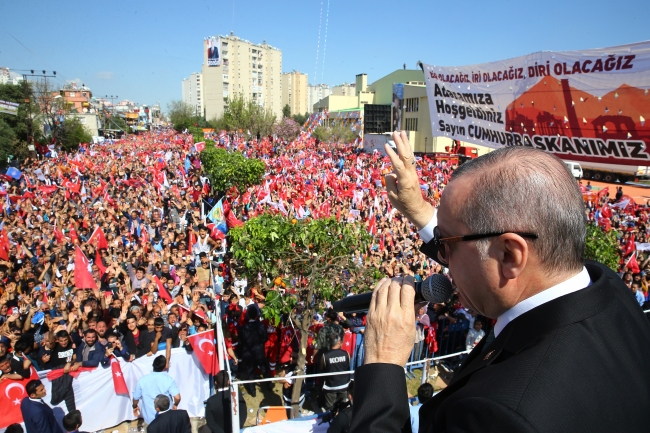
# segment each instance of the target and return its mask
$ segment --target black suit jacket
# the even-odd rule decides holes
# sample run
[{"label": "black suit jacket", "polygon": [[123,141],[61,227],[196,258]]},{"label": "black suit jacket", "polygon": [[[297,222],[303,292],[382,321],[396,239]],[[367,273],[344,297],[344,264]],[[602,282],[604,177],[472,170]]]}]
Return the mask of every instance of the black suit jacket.
[{"label": "black suit jacket", "polygon": [[[485,339],[473,350],[446,388],[422,406],[420,410],[419,432],[625,432],[648,431],[646,409],[650,404],[650,325],[632,294],[613,271],[595,262],[586,262],[592,282],[588,287],[538,306],[509,323],[483,354]],[[409,417],[403,368],[394,365],[370,364],[357,369],[352,432],[397,432],[404,426]]]},{"label": "black suit jacket", "polygon": [[[232,417],[231,412],[231,395],[229,391],[219,391],[207,400],[206,408],[205,412],[206,422],[212,433],[230,433],[232,424],[231,421]],[[239,417],[239,422],[240,428],[243,428],[247,415],[247,408],[246,403],[240,392],[238,401],[239,403],[238,411]]]},{"label": "black suit jacket", "polygon": [[264,349],[265,342],[268,340],[268,335],[266,327],[258,320],[249,321],[240,328],[239,335],[239,346],[241,350],[243,360],[251,361],[254,360],[261,360],[265,358]]},{"label": "black suit jacket", "polygon": [[189,416],[186,410],[180,410],[182,409],[174,410],[171,409],[166,412],[160,414],[148,425],[147,430],[148,433],[191,433],[191,424]]},{"label": "black suit jacket", "polygon": [[27,433],[63,433],[54,415],[53,409],[46,404],[45,403],[32,401],[29,397],[25,397],[21,403],[21,413],[22,413]]}]

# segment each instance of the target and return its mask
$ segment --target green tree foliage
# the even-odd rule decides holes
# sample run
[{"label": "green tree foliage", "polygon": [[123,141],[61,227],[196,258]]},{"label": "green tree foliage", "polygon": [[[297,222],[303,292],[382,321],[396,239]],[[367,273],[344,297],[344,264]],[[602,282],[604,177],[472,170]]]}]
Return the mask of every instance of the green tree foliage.
[{"label": "green tree foliage", "polygon": [[304,115],[298,114],[293,115],[292,117],[295,122],[302,126],[306,121],[309,117],[310,115],[307,111]]},{"label": "green tree foliage", "polygon": [[65,117],[64,122],[60,123],[57,128],[57,140],[63,150],[69,152],[78,149],[80,143],[89,143],[93,139],[81,123],[79,119],[72,115]]},{"label": "green tree foliage", "polygon": [[[258,274],[273,281],[281,276],[299,281],[296,287],[288,287],[288,292],[295,291],[295,295],[281,295],[278,291],[268,290],[262,315],[277,325],[282,314],[291,314],[293,322],[299,324],[301,335],[297,371],[304,371],[308,329],[312,320],[314,307],[327,300],[341,299],[346,289],[343,282],[354,280],[357,292],[369,290],[376,274],[365,267],[359,266],[353,261],[352,252],[356,249],[366,252],[372,239],[365,227],[357,224],[340,223],[334,218],[299,221],[280,216],[263,215],[248,221],[241,227],[231,229],[229,233],[232,251],[236,260],[245,267],[245,273],[249,281],[257,279]],[[298,299],[306,300],[301,321],[294,309]],[[292,400],[297,405],[301,384],[299,379]]]},{"label": "green tree foliage", "polygon": [[[232,251],[236,260],[245,267],[245,273],[249,279],[257,279],[258,274],[273,281],[281,275],[307,278],[308,284],[296,290],[306,296],[310,290],[317,289],[308,303],[338,299],[345,295],[343,283],[334,283],[344,270],[351,274],[365,272],[365,268],[357,266],[352,259],[352,253],[356,248],[364,251],[370,246],[371,238],[366,229],[360,225],[339,222],[334,218],[299,220],[265,214],[247,221],[242,227],[234,228],[229,231]],[[288,314],[292,305],[278,304],[281,308],[277,309],[265,306],[264,316],[277,322],[281,314]],[[369,288],[372,281],[363,277],[358,288]]]},{"label": "green tree foliage", "polygon": [[175,130],[180,132],[191,126],[195,123],[196,114],[194,109],[188,104],[182,101],[175,100],[168,103],[168,114],[170,121],[174,126]]},{"label": "green tree foliage", "polygon": [[282,112],[284,118],[289,118],[291,115],[291,110],[289,104],[287,104],[283,107]]},{"label": "green tree foliage", "polygon": [[224,130],[231,132],[236,131],[240,131],[244,133],[249,133],[253,136],[267,136],[272,134],[273,128],[276,118],[272,111],[259,105],[253,101],[245,98],[240,93],[228,99],[226,108],[222,117],[218,119],[213,119],[210,123],[217,131]]},{"label": "green tree foliage", "polygon": [[293,141],[300,133],[300,125],[291,118],[287,117],[283,117],[280,121],[275,124],[273,133],[285,141],[289,142]]},{"label": "green tree foliage", "polygon": [[[39,113],[38,106],[34,100],[34,93],[32,84],[27,81],[23,81],[20,85],[6,84],[0,84],[0,100],[17,103],[19,104],[17,115],[0,114],[0,119],[3,120],[13,133],[12,148],[9,154],[20,157],[22,153],[28,154],[27,147],[29,127],[29,116],[36,118]],[[34,126],[32,134],[35,141],[40,142],[44,139],[40,128]],[[25,99],[31,100],[33,104],[25,103]],[[0,156],[0,160],[7,160]]]},{"label": "green tree foliage", "polygon": [[107,117],[106,122],[106,128],[111,129],[116,129],[121,130],[127,133],[131,132],[130,128],[124,119],[116,115],[115,116]]},{"label": "green tree foliage", "polygon": [[11,155],[14,155],[13,151],[17,141],[16,134],[9,124],[0,117],[0,163],[5,164],[10,154]]},{"label": "green tree foliage", "polygon": [[345,143],[351,143],[358,135],[349,127],[337,122],[329,126],[319,126],[313,131],[312,135],[317,139],[322,142]]},{"label": "green tree foliage", "polygon": [[219,191],[224,193],[234,186],[241,192],[244,192],[249,186],[261,183],[263,177],[266,169],[264,162],[262,160],[244,157],[240,152],[229,152],[224,149],[211,146],[206,145],[206,148],[201,152],[200,156],[203,167],[210,179],[212,187]]},{"label": "green tree foliage", "polygon": [[587,230],[585,256],[586,259],[597,261],[609,267],[617,272],[620,258],[616,235],[614,231],[605,232],[598,226],[594,224],[587,224]]}]

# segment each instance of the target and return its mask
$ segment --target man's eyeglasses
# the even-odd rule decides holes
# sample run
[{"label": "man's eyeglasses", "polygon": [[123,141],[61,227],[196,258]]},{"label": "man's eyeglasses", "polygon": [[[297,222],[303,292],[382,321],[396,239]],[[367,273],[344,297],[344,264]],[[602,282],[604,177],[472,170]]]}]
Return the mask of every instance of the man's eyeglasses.
[{"label": "man's eyeglasses", "polygon": [[434,237],[430,242],[435,247],[436,253],[435,261],[448,268],[448,262],[449,254],[447,245],[453,243],[478,240],[493,237],[497,237],[507,233],[513,233],[525,238],[538,239],[538,235],[533,233],[517,232],[512,232],[508,231],[480,234],[473,234],[461,236],[442,237],[438,226],[436,226],[433,231]]}]

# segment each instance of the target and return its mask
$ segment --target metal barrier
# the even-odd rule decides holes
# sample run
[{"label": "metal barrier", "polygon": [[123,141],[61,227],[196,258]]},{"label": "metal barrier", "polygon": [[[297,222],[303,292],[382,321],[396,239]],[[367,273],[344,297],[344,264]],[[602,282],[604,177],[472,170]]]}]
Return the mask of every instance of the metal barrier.
[{"label": "metal barrier", "polygon": [[[435,357],[428,358],[408,363],[404,366],[406,376],[409,377],[408,368],[412,368],[415,364],[419,364],[423,366],[423,371],[422,376],[424,381],[426,379],[425,372],[428,371],[427,364],[436,361],[456,357],[470,352],[468,351],[464,351]],[[266,378],[251,380],[236,380],[231,383],[231,401],[238,401],[239,395],[239,385],[255,383],[281,381],[287,379],[284,377],[275,377],[271,378]],[[290,376],[292,380],[301,378],[305,379],[332,376],[346,374],[354,374],[355,370],[343,371],[345,372],[321,373]],[[232,431],[235,433],[240,431],[238,413],[234,413],[232,417],[233,427]]]}]

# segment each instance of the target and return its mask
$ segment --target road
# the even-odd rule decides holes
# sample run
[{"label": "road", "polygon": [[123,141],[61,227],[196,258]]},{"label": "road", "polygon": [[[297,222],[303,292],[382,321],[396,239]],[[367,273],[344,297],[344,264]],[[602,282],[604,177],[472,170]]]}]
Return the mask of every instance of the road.
[{"label": "road", "polygon": [[[650,198],[650,187],[641,187],[617,183],[613,183],[597,182],[598,181],[590,181],[592,186],[600,188],[609,187],[610,198],[613,198],[615,196],[617,187],[622,186],[623,188],[623,192],[625,195],[629,195],[639,204],[645,204]],[[583,180],[583,185],[586,185],[587,180]]]}]

